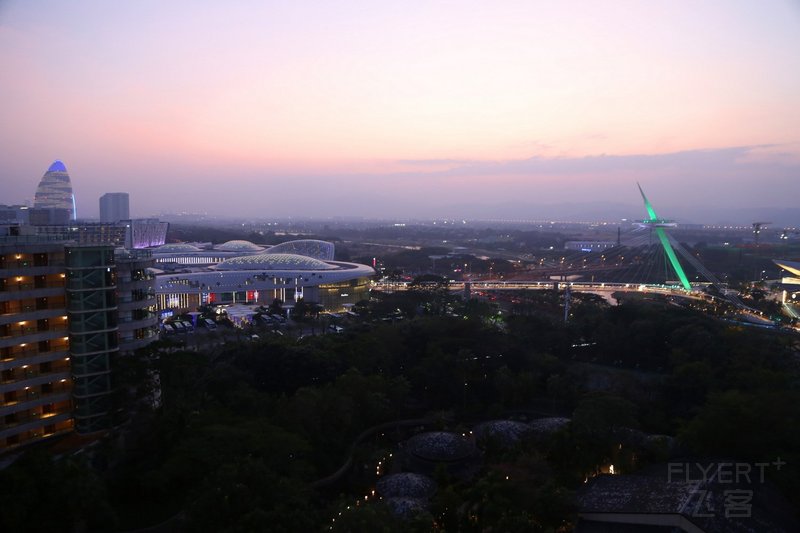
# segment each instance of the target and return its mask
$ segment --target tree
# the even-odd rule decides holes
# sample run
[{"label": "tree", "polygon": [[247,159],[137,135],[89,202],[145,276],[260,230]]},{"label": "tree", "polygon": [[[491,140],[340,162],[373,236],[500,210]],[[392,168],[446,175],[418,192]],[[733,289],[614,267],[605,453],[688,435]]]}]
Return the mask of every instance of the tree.
[{"label": "tree", "polygon": [[265,531],[283,532],[310,531],[318,529],[316,512],[305,484],[295,479],[279,476],[266,465],[263,458],[238,457],[218,467],[200,488],[197,498],[189,509],[188,530],[215,532],[219,531],[234,532]]},{"label": "tree", "polygon": [[633,428],[638,426],[635,415],[636,411],[636,406],[626,399],[612,394],[604,393],[589,393],[583,397],[574,412],[572,421],[573,427],[576,432],[603,439],[610,437],[618,428]]},{"label": "tree", "polygon": [[275,298],[269,307],[269,314],[283,315],[283,301],[277,298]]},{"label": "tree", "polygon": [[16,462],[0,472],[0,498],[3,510],[0,514],[0,531],[55,531],[64,530],[111,531],[117,528],[117,518],[109,503],[105,486],[84,457],[68,457],[56,459],[41,450],[30,450]]},{"label": "tree", "polygon": [[304,298],[300,298],[295,304],[294,308],[292,310],[292,319],[299,321],[304,321],[312,315],[313,315],[315,309],[315,305],[307,303]]}]

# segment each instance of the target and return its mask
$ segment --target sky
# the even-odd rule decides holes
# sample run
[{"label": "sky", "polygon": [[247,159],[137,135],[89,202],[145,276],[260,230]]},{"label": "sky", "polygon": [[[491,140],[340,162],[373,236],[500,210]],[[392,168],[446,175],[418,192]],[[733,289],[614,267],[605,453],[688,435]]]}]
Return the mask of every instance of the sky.
[{"label": "sky", "polygon": [[107,192],[130,192],[132,217],[182,212],[261,217],[471,217],[536,219],[539,213],[572,213],[619,206],[642,210],[636,182],[640,182],[661,216],[703,222],[729,214],[731,220],[752,215],[748,208],[784,210],[800,208],[800,0],[482,1],[180,1],[94,1],[0,0],[0,205],[31,201],[40,177],[54,159],[63,160],[71,176],[80,217],[97,217],[99,196]]}]

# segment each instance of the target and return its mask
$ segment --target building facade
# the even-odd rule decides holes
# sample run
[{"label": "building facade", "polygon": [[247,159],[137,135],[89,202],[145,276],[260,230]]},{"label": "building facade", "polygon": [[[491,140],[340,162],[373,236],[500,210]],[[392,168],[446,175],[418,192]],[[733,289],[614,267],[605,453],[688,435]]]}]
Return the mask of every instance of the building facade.
[{"label": "building facade", "polygon": [[108,429],[112,426],[111,383],[111,357],[119,352],[117,295],[116,290],[116,273],[113,246],[84,246],[66,246],[66,299],[69,322],[69,346],[73,388],[73,413],[76,430],[81,433],[90,433]]},{"label": "building facade", "polygon": [[146,248],[164,245],[169,226],[169,222],[163,222],[156,219],[133,219],[120,221],[119,225],[124,225],[126,228],[124,247],[129,250]]},{"label": "building facade", "polygon": [[64,226],[73,222],[71,218],[71,212],[67,209],[48,207],[50,208],[36,207],[29,209],[28,222],[33,225],[38,226],[59,225]]},{"label": "building facade", "polygon": [[29,207],[24,205],[0,205],[0,224],[28,224],[30,216]]},{"label": "building facade", "polygon": [[[153,219],[134,219],[111,223],[86,222],[54,224],[36,224],[34,228],[37,234],[65,240],[71,240],[83,244],[110,244],[128,249],[141,249],[164,244],[169,226],[167,222],[163,222]],[[31,210],[31,215],[35,215],[36,210]]]},{"label": "building facade", "polygon": [[[339,311],[368,298],[374,269],[369,266],[320,258],[334,257],[333,243],[305,240],[288,242],[265,250],[254,245],[246,246],[242,240],[234,242],[239,252],[230,251],[234,246],[227,243],[218,246],[212,251],[186,244],[166,245],[155,251],[157,265],[161,267],[170,261],[183,267],[170,272],[165,272],[157,277],[156,290],[159,311],[165,316],[193,311],[204,305],[225,305],[237,303],[267,305],[278,299],[290,305],[302,298],[306,301],[320,304],[327,311]],[[296,253],[286,253],[287,249]]]},{"label": "building facade", "polygon": [[13,227],[0,233],[0,453],[48,437],[73,431],[86,434],[108,429],[115,423],[111,401],[112,385],[111,358],[149,343],[156,338],[155,281],[151,271],[152,257],[146,251],[116,252],[112,245],[83,245],[33,233],[26,236]]},{"label": "building facade", "polygon": [[0,244],[0,452],[49,436],[71,431],[73,427],[71,363],[66,295],[65,290],[66,272],[64,243],[31,236],[1,236]]},{"label": "building facade", "polygon": [[158,338],[158,321],[155,290],[155,275],[152,270],[153,262],[152,253],[148,250],[124,250],[118,249],[115,253],[115,260],[117,275],[118,314],[119,318],[118,325],[119,341],[122,351],[129,351],[142,347]]},{"label": "building facade", "polygon": [[128,193],[120,192],[114,193],[107,193],[100,197],[99,202],[100,223],[115,223],[124,220],[130,219],[129,204],[129,197]]},{"label": "building facade", "polygon": [[42,224],[37,224],[34,229],[37,234],[66,241],[71,241],[82,244],[111,244],[117,246],[123,246],[125,240],[127,228],[123,225],[117,224],[111,224],[79,222],[79,223],[50,224],[46,225]]},{"label": "building facade", "polygon": [[[76,220],[76,214],[75,199],[71,184],[70,177],[63,162],[55,160],[42,177],[35,193],[33,208],[45,211],[54,210],[63,213],[67,220]],[[51,215],[58,219],[58,215]],[[49,223],[61,223],[52,221]]]}]

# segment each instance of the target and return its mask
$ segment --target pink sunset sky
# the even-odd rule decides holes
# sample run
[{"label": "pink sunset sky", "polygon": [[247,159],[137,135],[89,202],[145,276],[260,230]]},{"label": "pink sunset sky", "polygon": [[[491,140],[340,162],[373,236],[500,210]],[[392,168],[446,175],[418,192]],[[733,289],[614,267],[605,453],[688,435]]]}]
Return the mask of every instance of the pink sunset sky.
[{"label": "pink sunset sky", "polygon": [[800,198],[800,2],[787,0],[649,1],[301,1],[228,2],[178,1],[4,1],[0,3],[0,203],[11,204],[32,200],[39,178],[54,159],[63,159],[71,176],[81,216],[97,216],[97,200],[104,192],[129,191],[132,216],[184,211],[268,217],[353,215],[401,217],[503,215],[512,207],[535,219],[537,206],[573,203],[639,204],[635,181],[640,181],[663,216],[671,213],[698,221],[709,204],[734,212],[748,207],[795,208]]}]

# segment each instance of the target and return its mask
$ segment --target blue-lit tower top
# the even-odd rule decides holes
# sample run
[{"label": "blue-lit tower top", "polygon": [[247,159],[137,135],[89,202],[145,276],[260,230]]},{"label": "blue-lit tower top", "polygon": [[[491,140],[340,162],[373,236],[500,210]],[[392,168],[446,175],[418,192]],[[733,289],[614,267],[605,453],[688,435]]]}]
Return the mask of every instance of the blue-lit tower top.
[{"label": "blue-lit tower top", "polygon": [[66,174],[67,170],[66,167],[62,161],[58,160],[55,160],[50,166],[47,171],[48,172],[65,172]]}]

